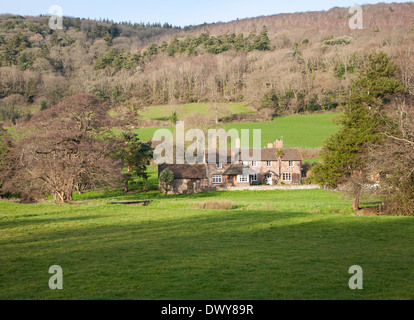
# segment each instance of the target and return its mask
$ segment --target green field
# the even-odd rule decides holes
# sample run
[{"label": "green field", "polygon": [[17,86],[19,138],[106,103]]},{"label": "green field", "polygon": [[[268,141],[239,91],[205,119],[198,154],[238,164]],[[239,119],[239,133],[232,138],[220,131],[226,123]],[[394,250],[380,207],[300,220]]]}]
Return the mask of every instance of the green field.
[{"label": "green field", "polygon": [[268,142],[272,142],[283,137],[285,147],[290,148],[294,148],[311,149],[321,147],[324,141],[339,130],[339,126],[334,123],[333,119],[339,115],[331,112],[325,114],[301,115],[275,118],[273,122],[255,123],[233,123],[225,125],[226,130],[235,129],[239,130],[243,129],[247,129],[251,130],[256,129],[261,129],[262,146],[265,146]]},{"label": "green field", "polygon": [[[412,245],[414,238],[414,219],[402,217],[354,216],[349,213],[350,201],[336,192],[320,190],[303,191],[217,192],[192,195],[164,196],[157,191],[146,192],[125,196],[119,191],[86,194],[78,197],[78,205],[21,205],[4,202],[0,203],[0,299],[414,299],[414,251]],[[364,290],[350,291],[348,268],[353,265],[360,265],[364,271]],[[49,267],[57,264],[63,268],[63,290],[52,291],[48,287]],[[196,209],[202,202],[229,200],[237,207],[233,210],[208,210]],[[155,199],[149,207],[136,207],[105,204],[114,199]],[[372,200],[367,199],[364,205],[372,205]]]},{"label": "green field", "polygon": [[[240,132],[241,129],[249,129],[252,137],[253,129],[261,129],[261,135],[262,147],[266,146],[268,142],[274,141],[283,137],[285,147],[290,148],[312,149],[321,147],[324,141],[331,135],[337,132],[340,127],[332,121],[339,115],[336,113],[328,113],[324,114],[303,115],[275,118],[273,122],[255,123],[232,123],[224,125],[225,130],[236,129]],[[143,141],[151,140],[155,131],[160,128],[144,128],[135,130]],[[164,128],[170,130],[174,134],[174,128]]]},{"label": "green field", "polygon": [[[186,115],[190,115],[196,113],[214,115],[210,109],[211,105],[207,104],[198,103],[196,104],[170,105],[151,106],[147,108],[140,113],[143,118],[148,119],[168,121],[173,112],[176,111],[180,119],[184,118]],[[230,103],[227,105],[229,111],[233,114],[255,113],[255,112],[246,106],[248,105],[241,103]]]},{"label": "green field", "polygon": [[[414,299],[414,275],[414,221],[412,217],[368,216],[356,216],[351,209],[351,201],[341,193],[324,190],[214,192],[189,195],[164,195],[156,189],[158,185],[156,168],[152,167],[146,187],[150,190],[125,194],[120,190],[100,190],[74,196],[76,203],[71,205],[55,205],[50,200],[38,205],[23,205],[0,201],[0,299],[275,299]],[[262,128],[262,145],[283,135],[286,147],[316,148],[339,128],[332,121],[336,114],[314,115],[277,118],[273,122],[253,124],[228,124],[225,128],[248,129]],[[48,286],[49,268],[52,264],[63,267],[64,290],[51,291]],[[358,264],[364,269],[364,290],[350,290],[348,268]],[[153,199],[149,207],[107,205],[112,201]],[[137,129],[141,140],[150,140],[157,128]],[[365,198],[362,207],[378,206],[378,199]],[[144,183],[138,179],[130,188],[142,190]],[[307,159],[311,164],[321,159]]]}]

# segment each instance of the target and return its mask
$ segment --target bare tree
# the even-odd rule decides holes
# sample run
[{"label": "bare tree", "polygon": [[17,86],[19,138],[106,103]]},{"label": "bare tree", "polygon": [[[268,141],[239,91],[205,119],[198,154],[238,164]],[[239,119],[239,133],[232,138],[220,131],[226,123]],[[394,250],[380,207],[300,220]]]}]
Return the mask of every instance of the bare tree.
[{"label": "bare tree", "polygon": [[371,159],[370,164],[376,169],[379,174],[380,182],[380,192],[385,196],[384,209],[393,213],[412,215],[414,214],[414,98],[401,96],[395,99],[393,104],[388,109],[388,117],[382,130],[382,134],[387,137],[387,141],[381,146],[373,146],[370,155]]},{"label": "bare tree", "polygon": [[72,200],[72,193],[76,186],[111,184],[118,182],[122,176],[122,163],[114,159],[112,155],[118,144],[116,139],[110,137],[110,130],[120,123],[108,116],[109,106],[101,103],[95,96],[83,94],[71,97],[59,104],[34,116],[28,123],[24,138],[18,141],[8,156],[8,168],[6,172],[7,178],[2,187],[3,191],[15,193],[20,193],[23,198],[29,199],[50,194],[61,204]]}]

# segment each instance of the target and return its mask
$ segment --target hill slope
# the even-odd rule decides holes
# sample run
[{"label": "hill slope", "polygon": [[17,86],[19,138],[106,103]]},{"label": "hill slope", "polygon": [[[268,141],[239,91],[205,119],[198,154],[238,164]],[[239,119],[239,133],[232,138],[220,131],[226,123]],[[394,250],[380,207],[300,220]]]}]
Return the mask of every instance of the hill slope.
[{"label": "hill slope", "polygon": [[[116,106],[140,106],[189,103],[230,102],[243,102],[256,109],[269,107],[279,114],[293,114],[307,111],[332,110],[342,103],[347,86],[365,60],[365,56],[374,50],[384,50],[400,65],[405,66],[405,71],[412,71],[414,39],[413,21],[414,3],[388,4],[364,6],[364,30],[351,30],[348,26],[349,14],[347,8],[335,8],[329,11],[278,15],[181,29],[170,26],[116,24],[70,18],[64,18],[64,30],[53,31],[47,28],[47,17],[0,16],[0,119],[10,125],[23,121],[27,115],[55,104],[70,95],[81,93],[92,93]],[[413,87],[412,79],[401,74],[407,87]]]}]

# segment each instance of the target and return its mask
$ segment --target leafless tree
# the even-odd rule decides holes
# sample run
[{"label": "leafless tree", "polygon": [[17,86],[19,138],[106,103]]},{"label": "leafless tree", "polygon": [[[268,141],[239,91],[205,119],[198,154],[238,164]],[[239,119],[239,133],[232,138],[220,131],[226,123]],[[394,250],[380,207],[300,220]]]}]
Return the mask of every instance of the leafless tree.
[{"label": "leafless tree", "polygon": [[381,187],[380,191],[386,196],[384,204],[386,210],[399,214],[414,214],[414,97],[401,96],[395,99],[388,110],[389,119],[386,119],[386,124],[382,130],[382,134],[387,138],[386,142],[380,146],[372,146],[372,150],[370,153],[372,167],[376,168]]},{"label": "leafless tree", "polygon": [[111,118],[108,114],[109,106],[101,103],[95,96],[83,94],[71,97],[59,104],[45,111],[36,114],[28,123],[24,138],[17,142],[8,156],[8,167],[5,173],[7,178],[1,189],[6,192],[19,193],[25,198],[29,199],[44,195],[52,194],[55,200],[61,204],[72,200],[72,193],[76,186],[111,184],[118,182],[122,175],[122,164],[111,156],[117,145],[117,140],[109,137],[111,128],[120,125],[118,121]]}]

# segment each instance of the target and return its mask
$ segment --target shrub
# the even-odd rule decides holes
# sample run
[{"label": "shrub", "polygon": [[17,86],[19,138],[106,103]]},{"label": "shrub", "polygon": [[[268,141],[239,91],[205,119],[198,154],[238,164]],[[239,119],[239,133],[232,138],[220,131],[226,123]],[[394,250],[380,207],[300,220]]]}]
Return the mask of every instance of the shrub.
[{"label": "shrub", "polygon": [[43,111],[47,109],[48,108],[47,105],[46,101],[42,101],[40,105],[41,105],[41,106],[40,110]]},{"label": "shrub", "polygon": [[329,45],[346,45],[350,44],[354,42],[354,40],[352,37],[346,36],[341,36],[339,37],[333,37],[332,39],[328,39],[324,41],[324,44]]},{"label": "shrub", "polygon": [[159,177],[159,180],[162,188],[165,194],[167,194],[169,189],[169,186],[173,183],[174,179],[174,175],[172,171],[167,169],[167,170],[162,171]]}]

